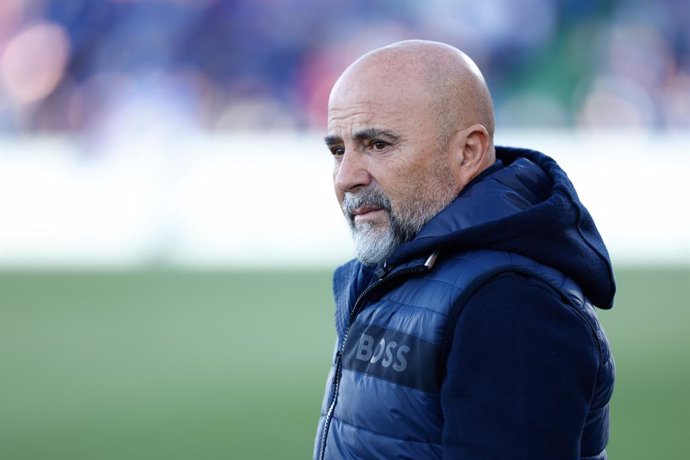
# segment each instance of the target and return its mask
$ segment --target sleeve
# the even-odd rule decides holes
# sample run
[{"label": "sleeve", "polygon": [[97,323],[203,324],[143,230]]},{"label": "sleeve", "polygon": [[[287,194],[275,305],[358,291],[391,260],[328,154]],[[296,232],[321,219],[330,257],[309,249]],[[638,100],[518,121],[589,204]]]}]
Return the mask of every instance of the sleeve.
[{"label": "sleeve", "polygon": [[580,460],[580,440],[594,386],[598,364],[598,351],[588,325],[573,308],[561,301],[559,294],[538,280],[510,272],[487,282],[468,299],[456,322],[448,352],[446,374],[441,391],[441,402],[444,419],[443,440],[443,458],[471,460],[520,459],[539,460],[543,459]]}]

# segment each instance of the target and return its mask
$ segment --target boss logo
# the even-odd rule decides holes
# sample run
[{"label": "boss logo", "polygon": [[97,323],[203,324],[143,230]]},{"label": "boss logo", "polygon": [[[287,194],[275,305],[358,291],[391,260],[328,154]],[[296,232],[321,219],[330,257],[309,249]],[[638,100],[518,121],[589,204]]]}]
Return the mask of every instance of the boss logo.
[{"label": "boss logo", "polygon": [[363,322],[355,322],[351,328],[343,348],[342,363],[344,369],[353,371],[358,374],[371,376],[391,382],[425,391],[434,392],[439,391],[441,378],[438,368],[438,355],[440,345],[402,331]]},{"label": "boss logo", "polygon": [[381,338],[377,343],[373,336],[362,333],[359,340],[355,357],[359,361],[367,361],[372,364],[380,363],[382,367],[387,368],[391,367],[395,372],[403,372],[408,366],[406,355],[412,350],[408,345],[400,344],[394,340],[390,340],[387,342],[385,338]]}]

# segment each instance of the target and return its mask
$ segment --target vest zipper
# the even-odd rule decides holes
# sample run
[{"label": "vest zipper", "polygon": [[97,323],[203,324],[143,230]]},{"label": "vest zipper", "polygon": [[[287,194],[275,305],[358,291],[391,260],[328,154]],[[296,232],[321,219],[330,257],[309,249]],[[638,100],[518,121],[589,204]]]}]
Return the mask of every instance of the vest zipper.
[{"label": "vest zipper", "polygon": [[401,276],[424,272],[430,270],[435,263],[438,255],[437,250],[429,256],[424,264],[412,267],[395,272],[384,273],[380,279],[365,289],[358,297],[350,314],[348,325],[344,332],[342,342],[340,348],[336,354],[334,378],[332,382],[333,388],[333,396],[324,421],[318,456],[318,460],[324,460],[326,442],[330,425],[334,412],[338,397],[340,379],[342,371],[342,356],[351,326],[362,307],[364,303],[364,299],[375,289],[388,282]]}]

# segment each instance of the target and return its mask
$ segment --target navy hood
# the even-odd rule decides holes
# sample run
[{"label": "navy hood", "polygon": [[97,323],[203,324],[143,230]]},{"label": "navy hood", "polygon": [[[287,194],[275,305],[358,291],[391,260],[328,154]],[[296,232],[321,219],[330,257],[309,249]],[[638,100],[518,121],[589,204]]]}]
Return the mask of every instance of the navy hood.
[{"label": "navy hood", "polygon": [[565,173],[552,158],[535,151],[515,148],[496,147],[497,163],[466,187],[454,201],[430,220],[420,231],[414,239],[401,245],[386,263],[396,265],[434,250],[449,250],[492,249],[517,253],[558,270],[578,283],[593,304],[602,309],[611,308],[615,291],[615,283],[608,252],[590,214],[580,201],[572,184]]}]

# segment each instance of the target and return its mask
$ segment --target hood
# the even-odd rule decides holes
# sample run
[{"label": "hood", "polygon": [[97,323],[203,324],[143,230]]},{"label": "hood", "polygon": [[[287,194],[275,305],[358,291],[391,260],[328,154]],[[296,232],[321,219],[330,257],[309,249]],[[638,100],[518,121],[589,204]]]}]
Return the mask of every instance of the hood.
[{"label": "hood", "polygon": [[599,308],[607,309],[612,307],[615,286],[610,259],[604,243],[587,209],[583,206],[566,174],[553,159],[536,151],[504,147],[496,147],[497,163],[469,184],[451,204],[431,219],[420,231],[414,239],[400,246],[387,262],[393,266],[436,250],[451,250],[488,249],[507,251],[519,254],[556,269],[577,282],[591,302]]}]

